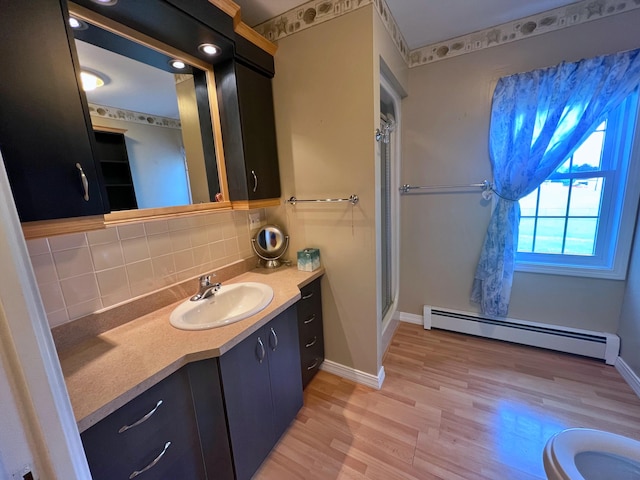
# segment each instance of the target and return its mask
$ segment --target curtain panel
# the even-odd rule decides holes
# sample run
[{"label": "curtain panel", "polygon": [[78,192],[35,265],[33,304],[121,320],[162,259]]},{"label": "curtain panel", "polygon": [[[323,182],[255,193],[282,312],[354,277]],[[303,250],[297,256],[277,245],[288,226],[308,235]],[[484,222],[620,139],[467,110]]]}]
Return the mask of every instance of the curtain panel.
[{"label": "curtain panel", "polygon": [[497,200],[489,225],[474,278],[471,300],[479,304],[483,313],[495,316],[507,316],[517,248],[520,215],[519,200],[533,191],[570,156],[573,152],[605,118],[608,112],[621,103],[640,83],[640,49],[629,51],[583,60],[501,78],[498,82],[493,96],[489,140],[489,150],[494,179],[493,187]]}]

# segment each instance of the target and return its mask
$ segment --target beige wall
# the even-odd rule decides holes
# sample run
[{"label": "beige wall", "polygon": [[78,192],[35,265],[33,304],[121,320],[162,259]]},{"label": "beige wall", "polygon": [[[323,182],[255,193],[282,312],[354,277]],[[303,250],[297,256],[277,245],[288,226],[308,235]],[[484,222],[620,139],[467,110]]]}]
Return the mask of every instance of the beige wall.
[{"label": "beige wall", "polygon": [[620,356],[635,373],[640,378],[640,355],[637,354],[640,350],[640,230],[636,225],[635,241],[628,273],[627,282],[622,305],[619,328],[617,332],[621,339],[621,349]]},{"label": "beige wall", "polygon": [[372,43],[373,7],[367,7],[280,40],[276,58],[276,75],[273,82],[276,125],[283,197],[316,198],[360,196],[360,203],[353,208],[347,203],[334,204],[285,206],[269,214],[285,225],[291,237],[290,256],[295,259],[295,252],[305,247],[320,248],[322,262],[327,272],[322,282],[326,359],[372,374],[378,373],[377,357],[375,223],[375,186],[373,120],[375,114]]},{"label": "beige wall", "polygon": [[[458,184],[475,183],[492,177],[487,150],[491,96],[498,77],[578,59],[639,47],[640,43],[640,10],[631,12],[438,62],[409,70],[409,95],[403,102],[403,182],[417,185]],[[472,280],[490,215],[490,205],[476,192],[403,196],[402,203],[400,311],[421,315],[423,304],[477,312],[477,307],[469,301]],[[516,272],[509,317],[581,328],[616,332],[625,282]]]}]

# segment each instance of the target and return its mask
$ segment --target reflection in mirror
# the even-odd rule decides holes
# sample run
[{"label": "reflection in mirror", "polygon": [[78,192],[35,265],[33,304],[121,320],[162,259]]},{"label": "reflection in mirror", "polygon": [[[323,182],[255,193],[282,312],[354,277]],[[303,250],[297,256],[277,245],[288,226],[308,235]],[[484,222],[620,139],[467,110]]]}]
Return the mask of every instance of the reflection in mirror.
[{"label": "reflection in mirror", "polygon": [[79,28],[73,29],[81,70],[98,75],[104,85],[90,90],[84,88],[96,137],[96,147],[112,211],[140,208],[159,208],[211,202],[221,199],[207,80],[213,73],[190,65],[181,58],[181,65],[176,66],[174,57],[150,48],[82,20]]}]

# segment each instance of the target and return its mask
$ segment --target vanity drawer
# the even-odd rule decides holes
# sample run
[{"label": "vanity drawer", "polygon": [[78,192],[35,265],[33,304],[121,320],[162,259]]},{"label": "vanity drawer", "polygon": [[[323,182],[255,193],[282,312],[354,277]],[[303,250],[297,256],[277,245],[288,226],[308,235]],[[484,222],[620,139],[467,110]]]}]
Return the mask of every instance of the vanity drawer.
[{"label": "vanity drawer", "polygon": [[302,298],[298,304],[298,325],[302,382],[304,388],[309,383],[318,370],[324,359],[324,342],[323,329],[322,306],[320,279],[316,279],[311,283],[301,289],[301,294]]},{"label": "vanity drawer", "polygon": [[153,464],[141,478],[145,480],[170,478],[201,479],[205,478],[189,380],[186,371],[182,369],[140,395],[80,435],[82,439],[91,472],[94,480],[129,479],[133,473]]},{"label": "vanity drawer", "polygon": [[307,319],[315,313],[322,311],[321,293],[320,284],[320,279],[316,279],[311,283],[301,288],[301,299],[298,303],[298,319]]},{"label": "vanity drawer", "polygon": [[[305,387],[315,375],[324,359],[324,346],[322,337],[315,337],[315,343],[311,346],[309,342],[300,346],[301,352],[301,370],[303,387]],[[307,347],[304,345],[310,345]]]}]

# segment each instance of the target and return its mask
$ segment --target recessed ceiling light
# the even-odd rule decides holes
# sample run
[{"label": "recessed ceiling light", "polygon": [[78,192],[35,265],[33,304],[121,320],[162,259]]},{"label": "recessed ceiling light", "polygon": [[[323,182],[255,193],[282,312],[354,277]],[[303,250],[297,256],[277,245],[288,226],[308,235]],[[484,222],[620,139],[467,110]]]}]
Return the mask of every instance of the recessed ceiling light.
[{"label": "recessed ceiling light", "polygon": [[102,77],[95,73],[84,70],[82,70],[80,74],[81,76],[82,87],[84,91],[91,91],[104,85],[106,83]]},{"label": "recessed ceiling light", "polygon": [[199,45],[198,49],[202,52],[208,55],[214,55],[218,53],[220,49],[216,45],[208,43],[204,43],[204,44]]},{"label": "recessed ceiling light", "polygon": [[178,70],[185,69],[186,65],[183,61],[174,59],[169,62],[170,66],[176,69],[180,69]]},{"label": "recessed ceiling light", "polygon": [[85,30],[88,28],[88,24],[85,22],[74,17],[69,16],[68,22],[72,29],[77,30]]}]

